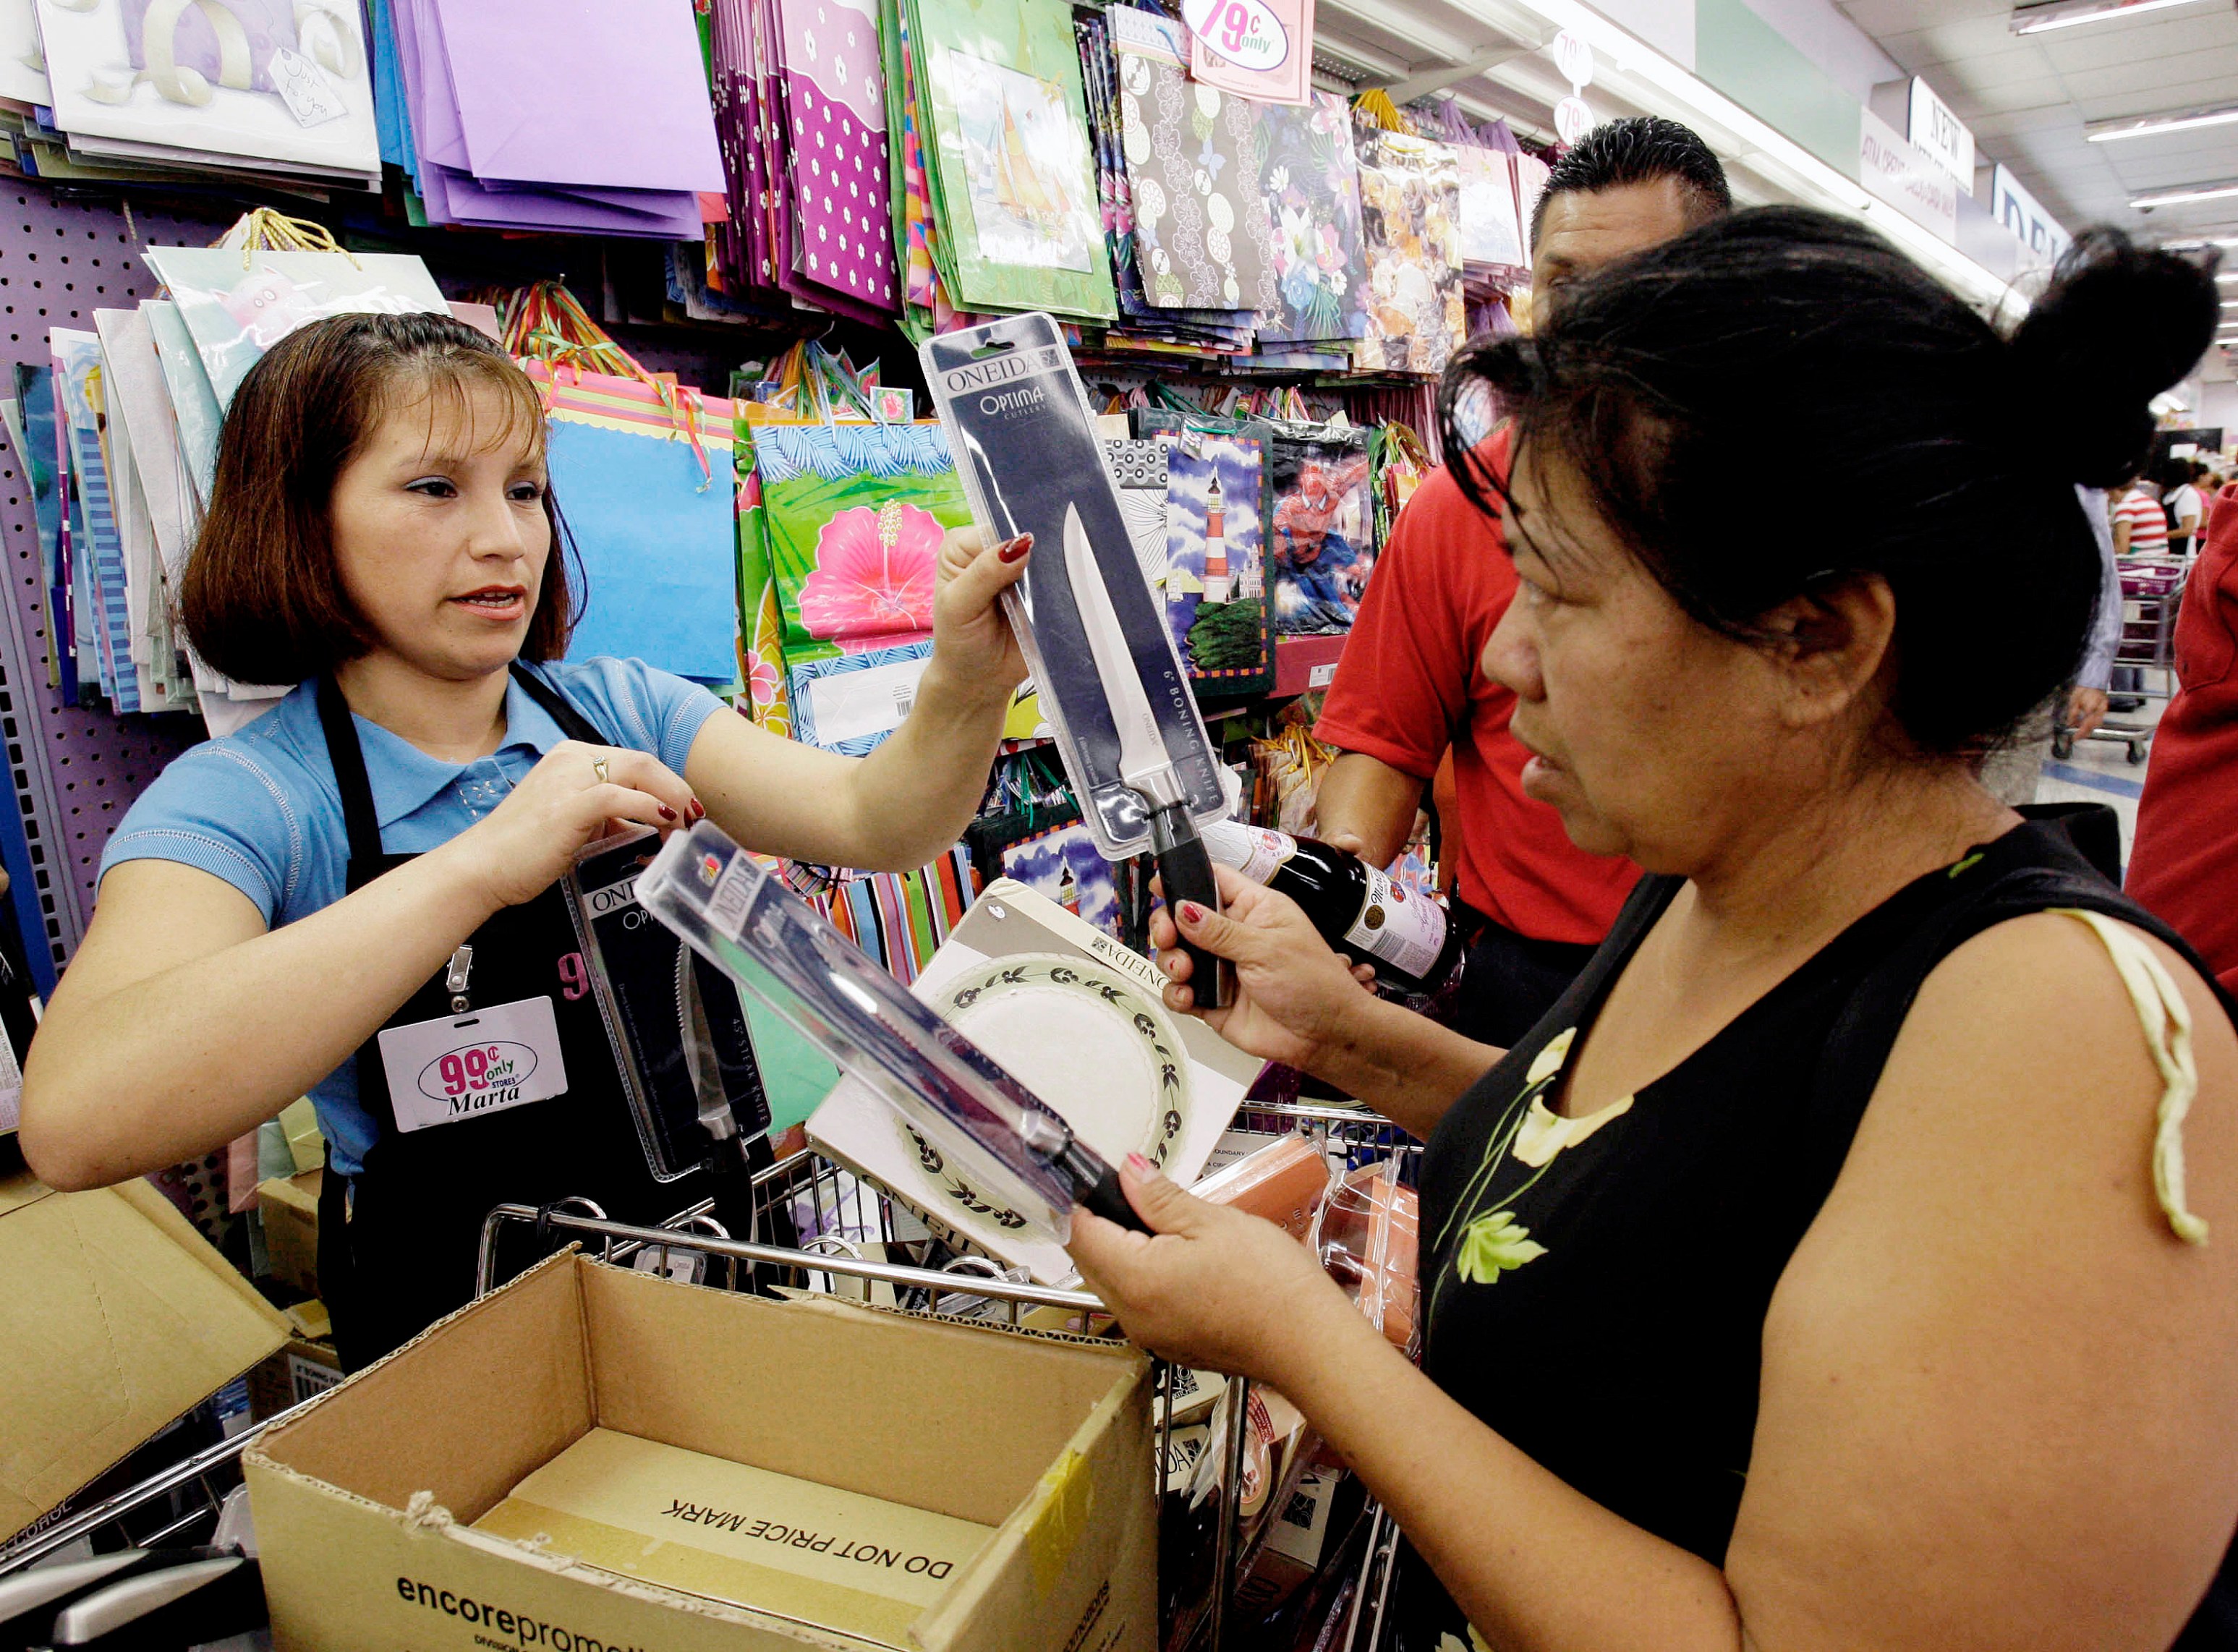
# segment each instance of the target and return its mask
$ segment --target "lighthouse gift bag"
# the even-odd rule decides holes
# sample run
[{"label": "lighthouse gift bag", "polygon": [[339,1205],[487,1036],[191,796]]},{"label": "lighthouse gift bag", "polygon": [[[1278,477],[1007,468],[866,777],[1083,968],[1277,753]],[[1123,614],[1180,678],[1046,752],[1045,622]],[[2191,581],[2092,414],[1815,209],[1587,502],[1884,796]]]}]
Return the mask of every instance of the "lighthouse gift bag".
[{"label": "lighthouse gift bag", "polygon": [[1268,446],[1262,421],[1215,420],[1152,409],[1137,413],[1137,425],[1164,449],[1166,558],[1162,578],[1155,582],[1195,694],[1202,699],[1267,693],[1273,687],[1274,661],[1268,599]]}]

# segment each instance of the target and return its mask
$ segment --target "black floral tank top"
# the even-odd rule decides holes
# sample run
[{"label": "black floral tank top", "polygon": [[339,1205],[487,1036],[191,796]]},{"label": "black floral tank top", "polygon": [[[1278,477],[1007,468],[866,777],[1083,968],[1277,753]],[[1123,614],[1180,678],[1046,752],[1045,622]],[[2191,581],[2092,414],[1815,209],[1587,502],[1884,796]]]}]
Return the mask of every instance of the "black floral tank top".
[{"label": "black floral tank top", "polygon": [[[1682,885],[1673,877],[1644,878],[1584,974],[1537,1028],[1450,1109],[1427,1145],[1421,1168],[1423,1369],[1480,1420],[1583,1494],[1651,1532],[1721,1565],[1749,1472],[1765,1319],[1775,1284],[1831,1189],[1916,989],[1938,960],[1997,921],[2054,907],[2103,912],[2190,949],[2090,868],[2058,823],[2038,820],[1918,880],[1859,920],[1673,1069],[1635,1094],[1583,1118],[1562,1118],[1551,1106],[1561,1070],[1631,955]],[[1425,1563],[1407,1553],[1397,1601],[1401,1652],[1472,1652],[1470,1629]]]}]

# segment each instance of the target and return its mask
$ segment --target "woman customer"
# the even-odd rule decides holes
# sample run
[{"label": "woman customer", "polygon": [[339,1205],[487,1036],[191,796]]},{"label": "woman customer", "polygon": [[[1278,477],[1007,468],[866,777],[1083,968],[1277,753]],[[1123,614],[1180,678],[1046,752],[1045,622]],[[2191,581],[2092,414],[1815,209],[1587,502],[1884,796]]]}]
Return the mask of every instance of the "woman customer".
[{"label": "woman customer", "polygon": [[[1397,1596],[1407,1649],[2168,1648],[2208,1586],[2238,1520],[2238,1035],[2182,942],[2095,876],[2053,825],[2024,823],[1976,783],[1981,752],[2074,672],[2098,595],[2100,562],[2072,484],[2105,485],[2135,466],[2151,434],[2147,400],[2188,369],[2212,335],[2214,287],[2196,267],[2094,233],[2010,342],[1864,227],[1798,209],[1755,209],[1710,224],[1583,282],[1535,336],[1473,347],[1447,390],[1488,381],[1515,413],[1514,469],[1498,507],[1523,591],[1487,644],[1484,668],[1515,690],[1529,790],[1556,806],[1581,848],[1630,856],[1648,872],[1586,974],[1520,1045],[1495,1051],[1370,996],[1282,896],[1227,878],[1225,916],[1184,909],[1180,930],[1239,965],[1237,1003],[1208,1018],[1243,1047],[1313,1070],[1428,1140],[1421,1170],[1422,1369],[1387,1347],[1301,1248],[1268,1225],[1192,1199],[1135,1161],[1123,1178],[1155,1238],[1076,1214],[1072,1253],[1138,1341],[1172,1358],[1263,1378],[1299,1406],[1398,1520],[1410,1543]],[[1775,486],[1766,518],[1818,523],[1811,535],[1731,533],[1729,478],[1754,472],[1774,426],[1826,432],[1824,463]]]},{"label": "woman customer", "polygon": [[[632,823],[666,831],[706,815],[752,847],[811,861],[891,869],[920,864],[954,842],[976,809],[1023,658],[995,601],[1025,568],[1025,540],[977,555],[975,541],[944,549],[934,605],[935,650],[908,722],[869,758],[854,761],[774,737],[722,709],[708,691],[634,660],[565,658],[585,593],[565,565],[566,533],[546,475],[544,414],[536,387],[494,344],[445,315],[338,316],[291,333],[246,375],[224,423],[209,510],[184,576],[183,619],[203,659],[237,681],[301,684],[248,728],[183,753],[133,806],[104,852],[98,909],[26,1061],[21,1140],[33,1168],[58,1188],[102,1186],[212,1151],[309,1092],[328,1148],[318,1272],[346,1367],[364,1365],[470,1298],[480,1222],[493,1205],[587,1195],[619,1219],[660,1220],[692,1193],[652,1181],[558,882],[586,845]],[[429,1074],[473,1011],[472,1051],[502,1040],[526,1081],[445,1102]]]}]

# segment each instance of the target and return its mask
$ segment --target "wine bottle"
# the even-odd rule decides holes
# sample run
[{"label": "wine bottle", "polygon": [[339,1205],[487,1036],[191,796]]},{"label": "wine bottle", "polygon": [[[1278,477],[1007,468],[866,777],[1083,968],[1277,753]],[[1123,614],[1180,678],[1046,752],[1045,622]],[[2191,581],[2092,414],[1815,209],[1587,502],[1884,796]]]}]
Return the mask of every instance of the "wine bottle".
[{"label": "wine bottle", "polygon": [[1407,890],[1355,856],[1324,843],[1232,822],[1219,822],[1199,826],[1202,839],[1213,860],[1295,901],[1330,946],[1374,965],[1379,979],[1412,993],[1433,993],[1447,981],[1465,949],[1459,932],[1448,924],[1447,911],[1428,895]]}]

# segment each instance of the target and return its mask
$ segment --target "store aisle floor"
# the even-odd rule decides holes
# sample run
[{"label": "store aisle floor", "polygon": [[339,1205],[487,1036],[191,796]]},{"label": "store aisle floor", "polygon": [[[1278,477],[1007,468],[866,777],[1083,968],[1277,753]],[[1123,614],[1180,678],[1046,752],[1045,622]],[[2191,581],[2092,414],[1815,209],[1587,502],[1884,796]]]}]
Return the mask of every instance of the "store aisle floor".
[{"label": "store aisle floor", "polygon": [[[2124,745],[2097,740],[2080,742],[2069,759],[2047,761],[2043,769],[2036,797],[2039,803],[2089,801],[2111,804],[2120,818],[2125,866],[2134,835],[2137,805],[2148,765],[2130,765]],[[2155,724],[2167,702],[2149,699],[2142,710],[2116,715],[2116,722]]]}]

